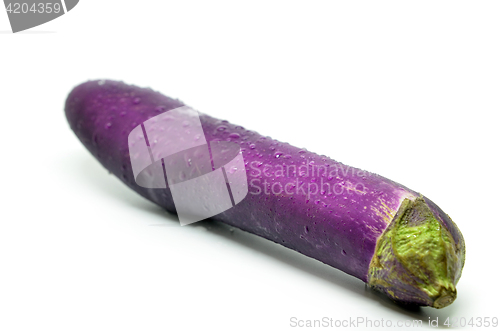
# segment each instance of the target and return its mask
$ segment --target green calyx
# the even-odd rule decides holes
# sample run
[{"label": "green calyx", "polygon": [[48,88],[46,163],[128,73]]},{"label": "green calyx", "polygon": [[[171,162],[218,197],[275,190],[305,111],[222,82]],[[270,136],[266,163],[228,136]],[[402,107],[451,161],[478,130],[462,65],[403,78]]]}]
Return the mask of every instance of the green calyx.
[{"label": "green calyx", "polygon": [[456,297],[456,283],[460,275],[463,264],[463,256],[460,252],[460,246],[456,245],[450,233],[436,217],[428,206],[423,198],[417,198],[413,200],[405,199],[393,220],[377,243],[375,253],[370,266],[368,280],[370,285],[384,292],[397,301],[411,301],[438,308],[442,308],[452,303]]}]

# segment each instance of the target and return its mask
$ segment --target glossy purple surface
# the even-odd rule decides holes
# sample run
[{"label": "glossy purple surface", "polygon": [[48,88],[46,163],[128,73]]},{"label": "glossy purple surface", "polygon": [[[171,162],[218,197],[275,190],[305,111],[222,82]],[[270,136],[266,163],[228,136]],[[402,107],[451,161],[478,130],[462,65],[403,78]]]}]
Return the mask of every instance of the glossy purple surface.
[{"label": "glossy purple surface", "polygon": [[[236,206],[214,217],[215,219],[268,239],[337,268],[366,282],[369,265],[374,252],[377,240],[390,222],[404,199],[419,196],[415,192],[386,178],[342,164],[333,160],[260,135],[244,128],[200,113],[201,122],[207,141],[224,140],[238,143],[243,151],[250,193]],[[175,212],[172,196],[169,189],[149,189],[138,186],[134,181],[128,147],[128,136],[132,129],[146,120],[159,114],[184,105],[180,100],[172,99],[150,89],[141,88],[114,81],[90,81],[76,87],[70,94],[66,102],[65,112],[70,126],[84,145],[107,169],[139,194],[170,211]]]}]

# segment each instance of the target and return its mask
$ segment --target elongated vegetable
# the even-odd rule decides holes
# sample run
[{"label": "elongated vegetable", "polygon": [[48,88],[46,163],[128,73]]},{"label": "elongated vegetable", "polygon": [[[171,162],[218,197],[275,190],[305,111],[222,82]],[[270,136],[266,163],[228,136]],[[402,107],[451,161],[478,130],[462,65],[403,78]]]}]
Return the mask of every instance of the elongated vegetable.
[{"label": "elongated vegetable", "polygon": [[[240,146],[245,164],[249,193],[241,202],[213,218],[268,239],[339,269],[360,279],[399,302],[442,308],[452,303],[456,297],[456,285],[461,275],[465,259],[465,244],[461,233],[453,221],[436,205],[424,196],[386,178],[344,165],[331,159],[271,139],[227,122],[200,113],[200,120],[207,141],[232,141]],[[111,172],[137,193],[172,212],[177,212],[170,188],[145,188],[136,183],[130,157],[128,136],[132,130],[151,118],[182,106],[182,102],[172,99],[150,89],[145,89],[113,81],[90,81],[76,87],[67,98],[65,110],[69,125],[87,149]]]}]

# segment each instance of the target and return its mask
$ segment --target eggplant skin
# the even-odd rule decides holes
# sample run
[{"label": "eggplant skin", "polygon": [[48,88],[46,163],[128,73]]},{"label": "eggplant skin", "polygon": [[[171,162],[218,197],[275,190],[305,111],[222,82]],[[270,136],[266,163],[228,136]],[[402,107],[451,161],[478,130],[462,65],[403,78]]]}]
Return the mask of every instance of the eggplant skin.
[{"label": "eggplant skin", "polygon": [[[447,215],[436,205],[418,193],[384,177],[346,165],[326,157],[262,136],[251,130],[200,113],[200,120],[207,141],[222,140],[239,144],[244,159],[248,182],[249,193],[242,201],[233,207],[212,218],[268,239],[341,270],[366,282],[370,282],[370,268],[378,242],[402,206],[403,202],[424,199],[433,213],[433,217],[450,233],[454,249],[461,260],[457,262],[463,267],[465,245],[460,231]],[[129,187],[145,198],[175,214],[176,210],[170,189],[154,189],[141,187],[135,182],[129,153],[128,136],[133,129],[145,121],[158,115],[185,105],[180,100],[170,98],[149,88],[142,88],[112,80],[98,80],[85,82],[72,90],[65,103],[65,113],[71,128],[82,143],[101,164]],[[377,287],[395,300],[411,304],[432,305],[429,300],[405,295],[403,290],[396,298],[383,288],[380,281]],[[462,271],[460,267],[458,273],[450,276],[456,285]]]}]

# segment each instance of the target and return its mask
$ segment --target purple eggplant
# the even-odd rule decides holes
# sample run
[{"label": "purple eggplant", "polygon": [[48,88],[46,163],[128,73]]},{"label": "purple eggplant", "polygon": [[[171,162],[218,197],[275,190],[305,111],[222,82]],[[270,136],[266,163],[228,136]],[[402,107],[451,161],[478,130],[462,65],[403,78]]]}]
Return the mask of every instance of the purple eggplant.
[{"label": "purple eggplant", "polygon": [[[381,176],[348,166],[326,157],[263,136],[239,126],[199,113],[199,119],[207,142],[230,142],[239,146],[244,162],[248,193],[238,204],[212,217],[214,219],[265,238],[332,266],[360,279],[392,299],[401,303],[442,308],[456,300],[456,288],[465,260],[465,244],[462,234],[451,218],[429,199],[402,185]],[[141,88],[114,81],[102,80],[86,82],[74,88],[66,100],[65,111],[70,127],[85,146],[103,166],[140,195],[173,213],[177,212],[170,186],[150,188],[137,184],[130,155],[129,134],[147,121],[184,105],[181,101],[170,98],[148,88]]]}]

